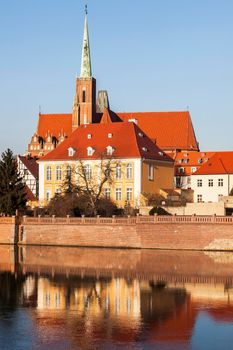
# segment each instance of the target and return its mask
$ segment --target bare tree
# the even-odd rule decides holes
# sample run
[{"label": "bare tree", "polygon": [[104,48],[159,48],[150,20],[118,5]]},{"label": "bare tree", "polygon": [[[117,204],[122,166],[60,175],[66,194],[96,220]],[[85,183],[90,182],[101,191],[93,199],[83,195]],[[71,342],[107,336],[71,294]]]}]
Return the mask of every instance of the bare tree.
[{"label": "bare tree", "polygon": [[117,162],[113,157],[105,154],[101,154],[98,159],[94,160],[94,166],[91,166],[89,162],[84,160],[79,159],[75,168],[75,174],[78,179],[77,191],[78,195],[85,196],[88,205],[93,215],[97,215],[98,203],[101,197],[103,197],[103,192],[105,184],[109,184],[110,187],[113,183],[114,179],[113,173],[114,174],[116,168]]}]

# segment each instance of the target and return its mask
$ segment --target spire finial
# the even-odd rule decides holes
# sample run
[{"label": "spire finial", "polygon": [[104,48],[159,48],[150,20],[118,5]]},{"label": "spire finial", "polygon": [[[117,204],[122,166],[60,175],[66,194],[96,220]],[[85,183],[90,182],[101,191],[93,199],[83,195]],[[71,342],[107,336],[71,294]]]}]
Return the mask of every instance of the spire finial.
[{"label": "spire finial", "polygon": [[87,5],[85,5],[85,21],[84,26],[83,45],[82,54],[81,69],[81,73],[80,77],[83,78],[88,78],[92,76],[91,64],[90,47],[89,42],[88,27],[87,12],[88,14]]}]

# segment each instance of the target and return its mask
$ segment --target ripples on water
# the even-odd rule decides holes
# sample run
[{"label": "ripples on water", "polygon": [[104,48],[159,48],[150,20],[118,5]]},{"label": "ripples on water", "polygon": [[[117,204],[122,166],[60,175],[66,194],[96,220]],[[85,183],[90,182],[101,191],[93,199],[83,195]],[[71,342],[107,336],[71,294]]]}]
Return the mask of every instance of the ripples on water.
[{"label": "ripples on water", "polygon": [[74,248],[24,248],[17,250],[5,246],[0,248],[0,350],[19,350],[118,349],[233,349],[233,322],[232,287],[233,255],[226,253],[170,252],[84,249]]}]

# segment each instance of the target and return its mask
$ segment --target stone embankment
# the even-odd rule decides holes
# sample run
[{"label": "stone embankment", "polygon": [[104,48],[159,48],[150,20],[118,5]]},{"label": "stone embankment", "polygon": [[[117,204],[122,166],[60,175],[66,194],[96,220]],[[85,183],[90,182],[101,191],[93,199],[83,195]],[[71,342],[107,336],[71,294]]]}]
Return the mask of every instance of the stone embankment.
[{"label": "stone embankment", "polygon": [[[0,243],[26,245],[74,246],[87,247],[129,248],[150,249],[175,249],[198,250],[222,250],[233,251],[233,217],[203,216],[194,216],[142,216],[123,218],[114,217],[112,218],[103,218],[99,217],[95,218],[72,218],[38,217],[34,218],[28,217],[23,217],[19,222],[14,218],[0,218]],[[4,220],[9,221],[4,223]]]}]

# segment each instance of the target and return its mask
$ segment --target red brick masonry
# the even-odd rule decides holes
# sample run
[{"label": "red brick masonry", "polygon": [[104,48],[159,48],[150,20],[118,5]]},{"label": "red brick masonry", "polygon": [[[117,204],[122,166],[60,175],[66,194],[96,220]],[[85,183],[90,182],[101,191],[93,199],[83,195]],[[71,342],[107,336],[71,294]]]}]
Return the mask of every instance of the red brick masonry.
[{"label": "red brick masonry", "polygon": [[142,217],[141,216],[129,218],[68,218],[30,218],[24,217],[19,228],[19,244],[32,245],[72,246],[99,247],[130,248],[167,249],[210,250],[226,250],[233,251],[233,217],[222,217],[210,216],[206,217],[190,216],[169,216]]}]

